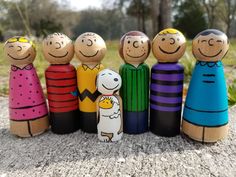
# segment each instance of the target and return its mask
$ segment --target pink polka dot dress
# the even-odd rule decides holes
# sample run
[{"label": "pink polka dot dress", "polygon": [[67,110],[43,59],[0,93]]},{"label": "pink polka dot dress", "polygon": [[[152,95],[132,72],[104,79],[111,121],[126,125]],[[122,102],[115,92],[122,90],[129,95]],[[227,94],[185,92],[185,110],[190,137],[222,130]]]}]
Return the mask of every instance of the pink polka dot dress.
[{"label": "pink polka dot dress", "polygon": [[10,119],[16,121],[23,121],[39,119],[48,115],[48,112],[45,98],[43,94],[42,88],[40,84],[40,82],[33,64],[29,64],[23,68],[22,69],[16,66],[12,65],[11,67],[9,87],[9,109]]}]

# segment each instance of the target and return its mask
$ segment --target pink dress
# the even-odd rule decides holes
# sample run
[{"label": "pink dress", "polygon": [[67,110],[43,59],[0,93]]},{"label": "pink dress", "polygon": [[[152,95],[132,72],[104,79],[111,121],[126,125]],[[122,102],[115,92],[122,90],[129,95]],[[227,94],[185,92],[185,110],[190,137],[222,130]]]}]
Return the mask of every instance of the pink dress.
[{"label": "pink dress", "polygon": [[48,112],[45,97],[44,97],[41,85],[35,69],[33,65],[31,64],[30,64],[21,69],[21,68],[18,67],[13,65],[11,66],[9,90],[9,110],[10,118],[11,120],[20,121],[33,120],[41,118],[48,115]]}]

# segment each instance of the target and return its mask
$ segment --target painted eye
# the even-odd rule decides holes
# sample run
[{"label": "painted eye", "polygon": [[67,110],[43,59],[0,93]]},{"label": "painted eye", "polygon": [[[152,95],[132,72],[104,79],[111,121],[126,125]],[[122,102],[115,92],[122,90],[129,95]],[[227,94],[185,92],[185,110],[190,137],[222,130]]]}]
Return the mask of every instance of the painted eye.
[{"label": "painted eye", "polygon": [[128,45],[130,42],[131,41],[128,41]]},{"label": "painted eye", "polygon": [[11,48],[15,46],[11,45],[8,47]]},{"label": "painted eye", "polygon": [[222,40],[218,40],[215,42],[222,42]]},{"label": "painted eye", "polygon": [[177,41],[180,41],[179,37],[178,39],[177,37]]},{"label": "painted eye", "polygon": [[101,75],[102,76],[106,75],[105,74],[105,73]]},{"label": "painted eye", "polygon": [[94,42],[96,42],[96,39],[94,39]]},{"label": "painted eye", "polygon": [[52,41],[51,40],[49,44],[52,45]]},{"label": "painted eye", "polygon": [[140,42],[143,44],[143,41]]},{"label": "painted eye", "polygon": [[113,74],[109,73],[107,74],[111,75]]},{"label": "painted eye", "polygon": [[203,40],[200,42],[207,42],[207,40]]},{"label": "painted eye", "polygon": [[165,41],[165,38],[162,38],[162,41]]},{"label": "painted eye", "polygon": [[84,42],[84,40],[81,41]]},{"label": "painted eye", "polygon": [[65,43],[63,42],[62,40],[61,44]]}]

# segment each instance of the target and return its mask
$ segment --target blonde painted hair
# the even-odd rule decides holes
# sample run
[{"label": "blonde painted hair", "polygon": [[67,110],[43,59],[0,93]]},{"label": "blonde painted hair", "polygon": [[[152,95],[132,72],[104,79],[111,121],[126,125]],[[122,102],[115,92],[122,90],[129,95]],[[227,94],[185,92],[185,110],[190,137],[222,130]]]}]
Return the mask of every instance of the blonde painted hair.
[{"label": "blonde painted hair", "polygon": [[16,36],[11,38],[10,38],[6,41],[4,46],[9,43],[19,42],[22,43],[30,43],[33,48],[34,48],[35,51],[36,49],[36,47],[34,42],[28,38],[26,37],[20,36]]},{"label": "blonde painted hair", "polygon": [[178,34],[183,35],[179,30],[172,28],[168,28],[163,30],[158,33],[159,35],[172,34]]}]

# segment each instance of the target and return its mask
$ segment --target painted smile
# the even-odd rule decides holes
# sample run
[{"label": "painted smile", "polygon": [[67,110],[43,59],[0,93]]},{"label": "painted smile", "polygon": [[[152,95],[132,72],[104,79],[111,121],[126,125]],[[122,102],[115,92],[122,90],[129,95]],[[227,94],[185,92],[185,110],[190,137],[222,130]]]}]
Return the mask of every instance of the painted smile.
[{"label": "painted smile", "polygon": [[143,55],[137,56],[132,56],[127,53],[126,52],[127,56],[128,56],[132,58],[139,58],[145,55],[145,53],[141,54]]},{"label": "painted smile", "polygon": [[85,57],[93,57],[97,55],[99,51],[98,49],[97,52],[93,55],[87,55],[83,54],[80,50],[79,52]]},{"label": "painted smile", "polygon": [[199,50],[200,54],[206,57],[215,57],[219,55],[222,51],[221,49],[217,54],[209,56],[210,55],[205,55],[198,47],[198,52]]},{"label": "painted smile", "polygon": [[103,83],[102,85],[103,87],[108,90],[112,90],[116,89],[119,85],[119,84],[113,88],[110,88],[106,87]]},{"label": "painted smile", "polygon": [[48,53],[49,55],[55,58],[62,58],[68,55],[68,50],[65,55],[59,56],[54,55],[50,53]]},{"label": "painted smile", "polygon": [[166,54],[173,54],[177,52],[178,52],[179,48],[180,50],[180,45],[175,51],[171,52],[170,52],[163,50],[159,45],[159,49],[162,50],[160,51]]},{"label": "painted smile", "polygon": [[30,58],[30,54],[29,53],[26,57],[20,58],[16,58],[12,56],[9,54],[8,55],[9,57],[15,60],[23,60],[28,58],[29,56]]}]

